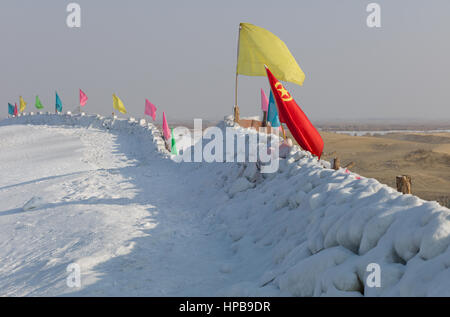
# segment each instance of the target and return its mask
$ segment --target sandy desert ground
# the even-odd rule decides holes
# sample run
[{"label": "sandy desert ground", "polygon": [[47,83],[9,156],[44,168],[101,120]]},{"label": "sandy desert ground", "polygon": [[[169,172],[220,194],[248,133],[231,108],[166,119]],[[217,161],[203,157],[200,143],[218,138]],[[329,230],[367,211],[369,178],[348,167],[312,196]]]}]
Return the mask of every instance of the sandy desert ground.
[{"label": "sandy desert ground", "polygon": [[321,132],[325,145],[323,159],[331,160],[336,155],[340,158],[342,166],[352,161],[356,164],[351,170],[363,176],[377,178],[380,182],[395,188],[395,176],[403,174],[412,176],[412,193],[426,200],[435,200],[450,208],[450,133],[414,133],[410,132],[398,133],[390,133],[385,135],[363,136],[353,136],[329,132]]}]

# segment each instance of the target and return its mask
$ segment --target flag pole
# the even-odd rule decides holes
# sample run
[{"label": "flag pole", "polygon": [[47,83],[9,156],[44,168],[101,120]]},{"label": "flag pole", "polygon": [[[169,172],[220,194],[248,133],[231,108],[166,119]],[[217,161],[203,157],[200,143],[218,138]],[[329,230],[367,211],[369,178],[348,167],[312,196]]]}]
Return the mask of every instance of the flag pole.
[{"label": "flag pole", "polygon": [[[280,126],[282,131],[284,141],[285,139],[286,141],[286,134],[284,129],[283,124],[284,123],[280,122]],[[278,106],[277,99],[275,98],[274,99],[276,106],[277,110],[278,108]],[[270,90],[271,88],[272,95],[273,95],[276,96],[275,95],[273,91],[271,86]],[[268,69],[268,66],[266,65],[263,66],[267,69]]]},{"label": "flag pole", "polygon": [[238,97],[238,67],[240,43],[240,37],[241,25],[239,25],[238,37],[237,54],[236,68],[235,87],[235,104],[233,110],[234,118],[234,122],[238,122],[239,120],[239,116]]},{"label": "flag pole", "polygon": [[283,135],[283,139],[286,140],[286,134],[282,123],[280,123],[280,124],[282,131]]},{"label": "flag pole", "polygon": [[115,110],[115,106],[116,102],[115,104],[116,99],[115,99],[116,97],[114,92],[113,95],[113,107],[112,118],[114,121],[115,117],[115,113],[114,108]]},{"label": "flag pole", "polygon": [[236,71],[235,84],[235,104],[233,109],[234,121],[237,122],[239,121],[238,113],[239,109],[237,104],[238,100],[238,95],[237,97],[238,91],[238,74]]},{"label": "flag pole", "polygon": [[80,96],[79,107],[78,105],[79,109],[80,115],[81,113],[81,89],[79,89],[80,91]]}]

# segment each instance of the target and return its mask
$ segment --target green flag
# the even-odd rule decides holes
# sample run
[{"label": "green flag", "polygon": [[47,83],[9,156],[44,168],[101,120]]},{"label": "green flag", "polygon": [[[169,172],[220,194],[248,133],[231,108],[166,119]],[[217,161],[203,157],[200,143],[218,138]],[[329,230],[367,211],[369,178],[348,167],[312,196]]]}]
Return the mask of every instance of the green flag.
[{"label": "green flag", "polygon": [[37,97],[36,95],[36,99],[35,106],[37,109],[43,109],[44,107],[41,102],[38,95]]},{"label": "green flag", "polygon": [[174,136],[173,127],[171,130],[171,154],[176,155],[178,155],[178,152],[176,146],[176,142]]}]

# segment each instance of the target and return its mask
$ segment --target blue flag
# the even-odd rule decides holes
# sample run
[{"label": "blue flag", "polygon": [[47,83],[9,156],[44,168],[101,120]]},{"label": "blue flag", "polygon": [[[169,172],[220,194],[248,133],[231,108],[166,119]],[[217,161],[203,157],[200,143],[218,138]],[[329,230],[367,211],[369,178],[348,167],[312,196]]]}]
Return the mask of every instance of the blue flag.
[{"label": "blue flag", "polygon": [[281,125],[280,123],[278,114],[277,109],[272,91],[270,91],[269,103],[268,110],[267,118],[268,122],[270,122],[272,127],[278,127]]},{"label": "blue flag", "polygon": [[56,94],[56,111],[58,112],[62,112],[62,102],[57,93]]},{"label": "blue flag", "polygon": [[14,115],[14,106],[9,103],[8,104],[8,114],[10,115]]}]

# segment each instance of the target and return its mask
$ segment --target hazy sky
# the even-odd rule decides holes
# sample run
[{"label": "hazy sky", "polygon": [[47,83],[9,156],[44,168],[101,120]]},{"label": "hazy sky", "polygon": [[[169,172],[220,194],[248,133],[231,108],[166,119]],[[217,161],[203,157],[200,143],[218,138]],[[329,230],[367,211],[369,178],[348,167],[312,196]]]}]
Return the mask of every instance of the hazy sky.
[{"label": "hazy sky", "polygon": [[[124,102],[131,116],[142,116],[146,97],[171,119],[220,119],[231,112],[233,106],[238,26],[240,22],[248,22],[268,29],[284,41],[306,74],[305,85],[286,84],[297,102],[313,121],[339,119],[374,118],[401,118],[450,119],[450,0],[400,0],[394,1],[326,0],[221,0],[158,1],[148,0],[80,0],[76,1],[50,0],[0,0],[0,105],[0,117],[6,116],[7,102],[16,102],[22,94],[28,103],[28,111],[34,110],[34,98],[37,93],[48,111],[54,111],[54,91],[58,91],[66,110],[73,109],[78,101],[78,88],[82,88],[89,96],[86,112],[108,114],[112,113],[112,92],[116,93]],[[269,90],[267,78],[239,76],[239,105],[244,116],[260,114],[260,87]],[[72,30],[66,26],[66,5],[74,1],[81,5],[82,28]],[[368,28],[366,7],[371,1],[381,4],[381,29]]]}]

